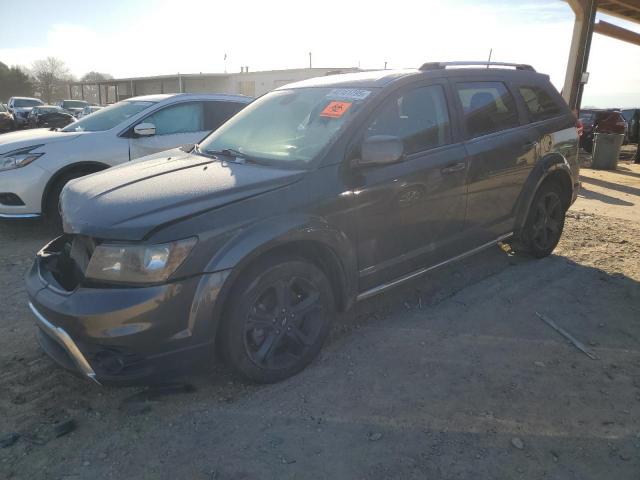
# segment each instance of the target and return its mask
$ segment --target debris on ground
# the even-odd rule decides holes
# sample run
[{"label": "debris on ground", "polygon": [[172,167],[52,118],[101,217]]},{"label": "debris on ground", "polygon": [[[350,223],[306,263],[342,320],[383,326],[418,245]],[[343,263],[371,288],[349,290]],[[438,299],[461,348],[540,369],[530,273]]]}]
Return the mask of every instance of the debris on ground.
[{"label": "debris on ground", "polygon": [[59,424],[54,427],[54,434],[56,438],[61,437],[70,433],[76,429],[77,427],[76,421],[73,419],[69,419]]},{"label": "debris on ground", "polygon": [[368,439],[371,441],[377,441],[381,439],[382,438],[382,434],[379,432],[373,432],[368,434]]},{"label": "debris on ground", "polygon": [[583,343],[578,340],[565,330],[557,325],[554,321],[540,313],[536,312],[537,316],[551,327],[566,338],[578,349],[584,353],[590,358],[594,360],[599,359],[596,355],[589,350],[587,348]]},{"label": "debris on ground", "polygon": [[0,437],[0,448],[6,448],[10,447],[15,444],[18,440],[20,436],[18,433],[13,432],[7,435]]},{"label": "debris on ground", "polygon": [[513,437],[511,441],[512,446],[520,450],[524,449],[524,443],[520,438],[516,437]]}]

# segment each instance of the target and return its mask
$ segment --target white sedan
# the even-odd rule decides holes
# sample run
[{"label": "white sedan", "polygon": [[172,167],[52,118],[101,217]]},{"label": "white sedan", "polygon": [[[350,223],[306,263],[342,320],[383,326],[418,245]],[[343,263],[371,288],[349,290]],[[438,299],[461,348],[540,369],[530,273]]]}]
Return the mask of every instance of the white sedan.
[{"label": "white sedan", "polygon": [[239,95],[213,94],[164,94],[130,98],[100,110],[67,126],[61,130],[38,129],[14,132],[0,136],[0,218],[26,218],[44,215],[57,219],[59,195],[65,184],[72,179],[102,170],[109,167],[161,151],[198,142],[249,103],[253,98]]}]

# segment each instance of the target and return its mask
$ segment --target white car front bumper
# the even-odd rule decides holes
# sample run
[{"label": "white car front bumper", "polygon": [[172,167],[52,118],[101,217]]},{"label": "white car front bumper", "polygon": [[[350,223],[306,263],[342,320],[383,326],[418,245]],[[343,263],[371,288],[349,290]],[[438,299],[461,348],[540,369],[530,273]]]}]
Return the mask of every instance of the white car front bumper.
[{"label": "white car front bumper", "polygon": [[[24,218],[37,217],[41,215],[42,200],[42,196],[48,180],[52,176],[49,172],[38,167],[37,165],[32,164],[21,168],[3,171],[0,172],[0,218]],[[13,194],[18,196],[22,204],[20,205],[7,205],[2,203],[2,194]]]}]

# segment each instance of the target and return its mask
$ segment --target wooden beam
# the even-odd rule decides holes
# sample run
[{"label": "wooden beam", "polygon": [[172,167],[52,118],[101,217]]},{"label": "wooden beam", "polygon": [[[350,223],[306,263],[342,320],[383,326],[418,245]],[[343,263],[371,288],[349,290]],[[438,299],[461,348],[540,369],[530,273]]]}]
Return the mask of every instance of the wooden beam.
[{"label": "wooden beam", "polygon": [[594,25],[594,31],[597,33],[640,46],[640,34],[623,28],[601,20]]},{"label": "wooden beam", "polygon": [[[626,0],[607,0],[606,4],[607,3],[612,3],[624,8],[635,11],[639,13],[640,13],[640,2],[636,1]],[[602,7],[606,9],[606,6]]]}]

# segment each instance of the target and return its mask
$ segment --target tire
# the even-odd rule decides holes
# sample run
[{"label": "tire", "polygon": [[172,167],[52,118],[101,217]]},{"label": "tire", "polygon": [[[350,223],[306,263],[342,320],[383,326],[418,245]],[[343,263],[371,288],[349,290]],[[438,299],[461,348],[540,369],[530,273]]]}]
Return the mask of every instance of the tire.
[{"label": "tire", "polygon": [[516,250],[525,251],[537,258],[543,258],[551,254],[556,247],[561,237],[565,221],[566,209],[562,201],[562,186],[556,181],[546,181],[538,190],[531,205],[525,224],[515,243]]},{"label": "tire", "polygon": [[249,380],[259,383],[274,383],[294,375],[306,367],[319,353],[329,333],[331,322],[335,314],[335,302],[330,284],[325,274],[316,266],[302,258],[280,255],[261,260],[244,272],[234,285],[227,303],[217,340],[224,362],[237,373]]},{"label": "tire", "polygon": [[72,172],[66,173],[59,177],[48,192],[46,201],[44,208],[45,219],[48,224],[59,229],[62,227],[62,221],[59,210],[59,201],[60,195],[65,185],[71,180],[85,176],[93,172],[76,171]]}]

